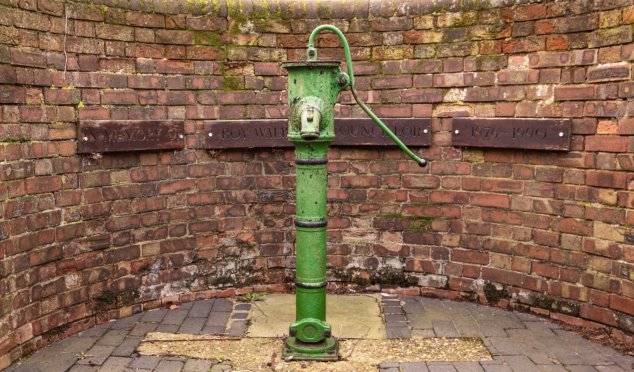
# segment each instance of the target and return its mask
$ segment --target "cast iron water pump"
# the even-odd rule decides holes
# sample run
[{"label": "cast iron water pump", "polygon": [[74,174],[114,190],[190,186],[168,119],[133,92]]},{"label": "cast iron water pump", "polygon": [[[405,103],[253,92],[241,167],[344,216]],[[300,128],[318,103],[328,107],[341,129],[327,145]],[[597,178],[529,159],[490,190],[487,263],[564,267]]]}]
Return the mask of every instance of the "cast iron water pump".
[{"label": "cast iron water pump", "polygon": [[[306,62],[290,62],[283,65],[288,71],[288,96],[289,102],[288,139],[295,144],[296,165],[296,321],[291,324],[284,350],[284,358],[298,360],[338,360],[338,341],[332,336],[331,327],[326,322],[326,251],[327,235],[326,231],[327,201],[327,150],[335,135],[333,110],[338,94],[349,87],[357,103],[372,120],[408,155],[422,167],[426,165],[426,161],[417,156],[362,102],[358,98],[354,86],[354,76],[348,43],[341,31],[332,25],[323,25],[314,29],[309,38]],[[348,74],[340,69],[340,62],[318,61],[314,44],[317,34],[325,29],[335,33],[343,44]]]}]

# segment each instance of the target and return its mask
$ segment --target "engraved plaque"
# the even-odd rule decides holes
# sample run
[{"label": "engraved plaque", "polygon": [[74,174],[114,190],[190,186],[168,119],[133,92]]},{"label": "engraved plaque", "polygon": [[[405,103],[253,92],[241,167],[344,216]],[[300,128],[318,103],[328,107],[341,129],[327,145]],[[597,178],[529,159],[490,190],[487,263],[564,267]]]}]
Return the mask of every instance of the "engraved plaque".
[{"label": "engraved plaque", "polygon": [[[293,147],[292,143],[286,139],[288,122],[285,118],[277,120],[244,120],[216,121],[207,123],[205,127],[205,148],[210,149],[271,147],[276,148]],[[335,139],[331,145],[338,146],[395,146],[392,140],[369,118],[362,118],[358,119],[335,119]],[[383,121],[407,146],[431,146],[431,119],[425,118],[407,118],[405,119],[387,119]]]},{"label": "engraved plaque", "polygon": [[81,121],[79,126],[78,153],[95,153],[152,150],[179,149],[184,148],[184,121],[163,121],[107,120],[100,121]]},{"label": "engraved plaque", "polygon": [[522,118],[453,118],[452,123],[452,146],[503,148],[568,151],[570,147],[571,123],[570,119],[544,119]]}]

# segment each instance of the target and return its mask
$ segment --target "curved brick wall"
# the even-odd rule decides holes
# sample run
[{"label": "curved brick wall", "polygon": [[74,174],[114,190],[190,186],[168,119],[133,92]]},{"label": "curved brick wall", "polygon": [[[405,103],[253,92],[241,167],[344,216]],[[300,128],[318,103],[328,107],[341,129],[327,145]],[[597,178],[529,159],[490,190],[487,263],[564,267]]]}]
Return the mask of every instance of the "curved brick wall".
[{"label": "curved brick wall", "polygon": [[[383,1],[270,3],[198,1],[140,1],[95,1],[91,4],[45,0],[1,0],[0,11],[0,368],[57,338],[113,318],[174,301],[233,294],[234,288],[283,290],[293,274],[293,176],[292,151],[246,150],[211,152],[202,149],[203,123],[213,119],[285,118],[285,79],[278,63],[303,57],[308,32],[323,22],[340,26],[351,42],[360,92],[381,117],[433,117],[433,147],[418,151],[433,162],[422,171],[396,150],[338,148],[331,150],[329,259],[333,288],[350,284],[373,289],[400,286],[403,292],[465,299],[527,309],[575,324],[610,326],[615,336],[628,337],[634,330],[634,195],[634,118],[632,71],[634,7],[631,0],[470,3],[461,8],[455,2]],[[572,150],[568,152],[464,149],[451,147],[452,117],[572,117]],[[77,122],[86,119],[186,119],[186,150],[77,156]],[[342,58],[342,53],[331,34],[320,38],[320,57]],[[338,117],[363,116],[346,93],[337,109]]]}]

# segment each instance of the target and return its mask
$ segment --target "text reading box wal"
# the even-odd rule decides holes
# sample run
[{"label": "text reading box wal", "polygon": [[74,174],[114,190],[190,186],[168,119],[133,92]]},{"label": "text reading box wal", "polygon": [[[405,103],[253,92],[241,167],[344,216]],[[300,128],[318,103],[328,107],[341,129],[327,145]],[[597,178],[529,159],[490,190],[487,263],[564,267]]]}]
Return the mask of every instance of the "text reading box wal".
[{"label": "text reading box wal", "polygon": [[153,121],[117,120],[105,120],[101,121],[80,121],[78,148],[78,153],[95,153],[151,150],[184,149],[184,121]]},{"label": "text reading box wal", "polygon": [[571,123],[570,119],[541,119],[509,118],[453,118],[452,123],[452,146],[501,148],[547,150],[568,151],[570,147]]},{"label": "text reading box wal", "polygon": [[[205,127],[205,148],[210,149],[241,148],[256,148],[271,147],[275,148],[288,147],[294,146],[287,138],[288,122],[285,118],[278,120],[235,120],[208,122]],[[335,119],[335,139],[332,145],[339,146],[394,146],[393,141],[370,119]],[[407,146],[422,147],[431,145],[431,119],[408,118],[406,119],[385,119],[385,123]]]}]

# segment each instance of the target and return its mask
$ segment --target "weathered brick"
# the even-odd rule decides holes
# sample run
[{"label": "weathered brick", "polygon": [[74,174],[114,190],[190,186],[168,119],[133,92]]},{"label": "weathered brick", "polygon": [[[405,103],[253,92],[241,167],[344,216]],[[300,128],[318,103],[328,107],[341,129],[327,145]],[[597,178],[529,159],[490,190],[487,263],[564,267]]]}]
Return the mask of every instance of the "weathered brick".
[{"label": "weathered brick", "polygon": [[599,18],[597,14],[589,14],[587,15],[578,16],[570,17],[565,17],[559,18],[554,21],[555,32],[560,33],[568,33],[586,31],[591,31],[597,29],[599,26]]},{"label": "weathered brick", "polygon": [[95,30],[97,34],[101,38],[108,40],[130,41],[134,41],[134,28],[120,25],[102,24],[95,24]]},{"label": "weathered brick", "polygon": [[620,172],[591,171],[586,171],[586,184],[590,186],[605,187],[615,188],[622,189],[627,187],[628,178],[626,173]]},{"label": "weathered brick", "polygon": [[191,31],[171,30],[155,30],[156,42],[166,44],[189,45],[194,45],[194,35]]},{"label": "weathered brick", "polygon": [[33,52],[25,50],[17,49],[11,49],[11,63],[15,65],[35,67],[39,67],[42,68],[46,67],[46,55],[42,53],[38,52]]},{"label": "weathered brick", "polygon": [[126,14],[126,23],[133,26],[149,27],[154,28],[161,28],[165,27],[165,17],[161,14],[155,14],[143,13],[128,11]]},{"label": "weathered brick", "polygon": [[443,102],[443,95],[441,90],[435,89],[410,89],[403,92],[402,97],[403,102],[412,103],[428,103]]},{"label": "weathered brick", "polygon": [[62,181],[61,177],[57,176],[51,176],[47,177],[41,177],[31,178],[26,180],[26,189],[29,194],[35,194],[40,193],[51,192],[59,190],[62,188]]},{"label": "weathered brick", "polygon": [[164,74],[194,74],[194,66],[193,62],[187,61],[163,60],[159,60],[161,61],[156,61],[156,72]]},{"label": "weathered brick", "polygon": [[603,47],[613,45],[628,43],[632,41],[633,37],[632,28],[629,26],[620,26],[622,27],[617,27],[605,29],[601,29],[594,32],[588,44],[588,46],[592,48],[599,47]]},{"label": "weathered brick", "polygon": [[18,86],[2,86],[2,89],[0,89],[0,103],[22,103],[22,104],[26,103],[26,88]]}]

